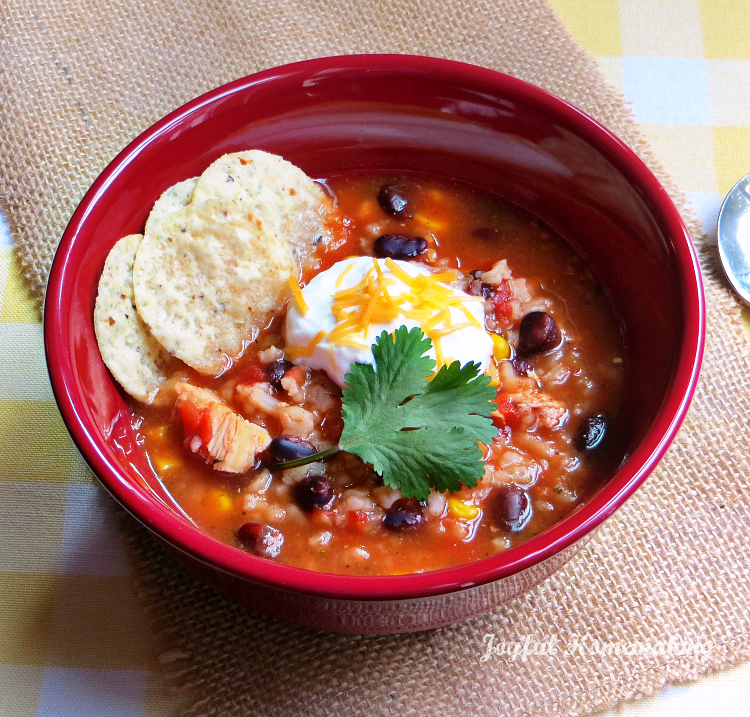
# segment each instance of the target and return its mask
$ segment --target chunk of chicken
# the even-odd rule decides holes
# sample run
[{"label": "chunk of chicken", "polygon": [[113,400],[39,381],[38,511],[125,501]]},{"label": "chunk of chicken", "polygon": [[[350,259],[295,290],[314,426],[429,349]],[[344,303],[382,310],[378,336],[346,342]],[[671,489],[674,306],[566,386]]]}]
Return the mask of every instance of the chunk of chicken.
[{"label": "chunk of chicken", "polygon": [[271,443],[271,437],[265,429],[246,420],[226,406],[216,394],[209,390],[196,387],[188,383],[181,383],[176,386],[176,406],[181,412],[186,446],[214,469],[230,473],[242,473],[253,467],[256,461],[256,455],[264,450]]},{"label": "chunk of chicken", "polygon": [[306,439],[310,437],[315,428],[315,415],[300,406],[294,406],[279,400],[273,395],[269,383],[257,383],[237,386],[237,394],[242,402],[244,410],[249,414],[256,412],[264,413],[275,417],[281,422],[283,434],[296,436]]},{"label": "chunk of chicken", "polygon": [[549,429],[559,428],[565,423],[568,417],[568,411],[565,405],[541,391],[524,390],[514,393],[499,393],[495,401],[498,406],[498,410],[492,413],[493,418],[512,428],[522,427],[528,430],[537,426]]}]

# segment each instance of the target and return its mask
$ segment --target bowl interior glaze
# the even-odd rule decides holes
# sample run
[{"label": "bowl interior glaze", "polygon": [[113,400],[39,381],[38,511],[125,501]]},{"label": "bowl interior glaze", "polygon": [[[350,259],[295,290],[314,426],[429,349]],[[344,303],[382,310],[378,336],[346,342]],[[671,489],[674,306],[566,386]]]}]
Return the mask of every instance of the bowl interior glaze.
[{"label": "bowl interior glaze", "polygon": [[[55,259],[45,309],[45,341],[52,385],[66,424],[83,455],[106,486],[126,508],[168,542],[204,562],[247,579],[319,595],[347,598],[402,598],[434,595],[502,578],[549,557],[581,538],[620,506],[650,472],[673,437],[692,397],[702,356],[704,313],[700,274],[688,234],[668,196],[650,172],[618,139],[577,109],[530,85],[488,70],[442,60],[399,56],[358,56],[313,60],[263,72],[214,90],[170,114],[138,138],[111,163],[88,192],[68,226]],[[627,405],[619,471],[585,506],[543,534],[506,553],[470,565],[418,575],[375,578],[321,575],[265,561],[213,540],[196,529],[157,483],[134,441],[127,406],[99,356],[91,322],[98,278],[109,248],[122,236],[141,231],[154,200],[170,185],[198,174],[221,154],[255,147],[282,155],[317,179],[360,169],[428,172],[468,183],[506,197],[551,225],[578,249],[607,290],[621,320],[627,348]]]}]

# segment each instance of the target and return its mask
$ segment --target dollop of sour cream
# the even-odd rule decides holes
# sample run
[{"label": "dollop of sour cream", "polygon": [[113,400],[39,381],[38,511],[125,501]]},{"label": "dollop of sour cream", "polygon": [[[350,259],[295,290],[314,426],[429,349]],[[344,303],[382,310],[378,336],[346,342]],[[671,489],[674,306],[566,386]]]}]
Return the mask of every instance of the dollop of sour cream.
[{"label": "dollop of sour cream", "polygon": [[290,303],[285,326],[288,359],[313,369],[323,369],[341,388],[352,363],[376,364],[370,347],[383,331],[391,333],[401,326],[418,327],[433,340],[429,355],[440,365],[458,361],[463,365],[470,362],[478,363],[482,372],[488,370],[493,348],[492,339],[484,327],[485,312],[481,297],[474,297],[448,283],[457,279],[455,272],[436,274],[425,266],[409,262],[368,257],[354,257],[339,262],[314,277]]}]

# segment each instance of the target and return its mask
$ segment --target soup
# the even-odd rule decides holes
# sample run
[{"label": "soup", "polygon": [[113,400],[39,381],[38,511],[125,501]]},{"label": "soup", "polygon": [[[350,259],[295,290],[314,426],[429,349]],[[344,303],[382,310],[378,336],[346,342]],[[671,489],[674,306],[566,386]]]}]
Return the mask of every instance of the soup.
[{"label": "soup", "polygon": [[[498,436],[482,447],[484,474],[476,486],[449,493],[432,490],[424,500],[402,496],[357,455],[335,450],[342,431],[342,388],[334,348],[316,352],[314,343],[287,345],[291,333],[284,306],[225,373],[212,379],[176,362],[171,368],[171,386],[178,386],[176,407],[133,403],[133,425],[138,441],[163,485],[200,528],[217,539],[270,560],[316,571],[365,575],[401,574],[441,569],[485,558],[524,542],[564,518],[602,485],[612,467],[607,464],[617,435],[625,370],[622,338],[605,293],[581,259],[564,240],[532,216],[486,192],[432,176],[356,174],[330,178],[326,183],[343,221],[331,227],[332,240],[319,246],[306,262],[300,283],[301,298],[291,304],[296,313],[315,277],[330,277],[337,293],[356,286],[354,273],[376,278],[382,271],[408,284],[414,276],[443,277],[442,285],[466,299],[475,314],[481,306],[489,350],[483,368],[495,390],[492,418]],[[212,433],[226,418],[210,412],[216,398],[229,414],[240,416],[273,440],[249,467],[229,473],[234,453],[211,453]],[[445,339],[435,339],[437,364],[464,350],[472,356],[471,317],[467,313],[465,335],[452,349]],[[283,462],[330,448],[331,456],[308,464],[284,469]],[[315,318],[316,305],[310,302],[309,315]]]}]

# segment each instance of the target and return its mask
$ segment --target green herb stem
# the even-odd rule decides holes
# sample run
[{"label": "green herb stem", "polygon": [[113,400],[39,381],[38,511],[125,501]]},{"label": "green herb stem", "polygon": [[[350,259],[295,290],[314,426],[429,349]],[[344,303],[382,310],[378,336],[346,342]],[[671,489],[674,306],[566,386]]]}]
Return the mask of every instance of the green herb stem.
[{"label": "green herb stem", "polygon": [[266,463],[264,467],[271,471],[275,471],[302,466],[315,462],[323,460],[334,455],[341,450],[337,445],[305,457],[281,462]]}]

